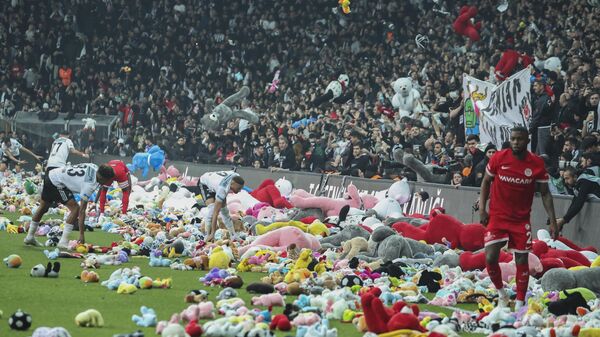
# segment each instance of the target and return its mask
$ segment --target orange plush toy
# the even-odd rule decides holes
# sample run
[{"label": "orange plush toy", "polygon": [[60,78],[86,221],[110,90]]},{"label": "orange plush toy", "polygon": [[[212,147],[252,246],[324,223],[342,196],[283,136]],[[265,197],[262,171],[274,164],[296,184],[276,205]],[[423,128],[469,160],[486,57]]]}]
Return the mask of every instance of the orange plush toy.
[{"label": "orange plush toy", "polygon": [[276,186],[275,187],[275,182],[271,179],[265,179],[261,184],[261,185],[250,193],[254,198],[261,202],[264,202],[276,208],[293,208],[293,206],[289,203],[285,197],[282,197],[280,192]]},{"label": "orange plush toy", "polygon": [[475,25],[470,21],[478,12],[477,8],[473,6],[464,6],[460,9],[459,16],[455,20],[453,24],[453,28],[457,34],[462,35],[468,37],[471,41],[475,42],[480,40],[479,30],[481,29],[482,23],[478,21]]}]

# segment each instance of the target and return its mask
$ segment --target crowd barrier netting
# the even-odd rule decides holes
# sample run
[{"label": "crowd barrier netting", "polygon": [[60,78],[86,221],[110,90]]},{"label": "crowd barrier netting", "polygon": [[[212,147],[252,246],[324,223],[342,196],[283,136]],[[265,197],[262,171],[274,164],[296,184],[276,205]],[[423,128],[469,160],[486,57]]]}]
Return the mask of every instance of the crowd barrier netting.
[{"label": "crowd barrier netting", "polygon": [[50,121],[40,121],[36,112],[26,112],[22,111],[17,113],[11,123],[13,129],[20,133],[26,133],[33,142],[41,142],[50,141],[53,134],[66,130],[76,139],[78,132],[84,129],[85,123],[81,119],[88,118],[92,118],[96,121],[95,130],[95,136],[97,140],[105,141],[109,139],[112,132],[113,125],[117,122],[118,118],[115,116],[95,116],[83,114],[75,114],[73,119],[69,120],[65,120],[66,114],[60,113],[58,117]]}]

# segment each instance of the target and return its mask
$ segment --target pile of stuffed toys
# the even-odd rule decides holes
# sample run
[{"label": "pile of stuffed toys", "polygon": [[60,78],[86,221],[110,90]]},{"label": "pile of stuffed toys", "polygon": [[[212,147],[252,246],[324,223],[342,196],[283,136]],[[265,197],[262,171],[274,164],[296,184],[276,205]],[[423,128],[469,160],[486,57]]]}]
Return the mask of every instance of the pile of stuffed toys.
[{"label": "pile of stuffed toys", "polygon": [[[60,223],[50,222],[40,226],[37,235],[46,236],[46,258],[81,258],[81,282],[97,282],[121,294],[135,294],[138,289],[169,289],[172,279],[152,279],[138,267],[117,269],[107,280],[100,280],[95,270],[103,265],[120,265],[135,256],[147,258],[147,268],[159,267],[182,271],[203,270],[207,273],[199,279],[199,288],[184,296],[187,308],[160,322],[152,308],[143,307],[131,320],[139,326],[153,326],[161,336],[269,336],[280,330],[288,334],[295,327],[295,336],[337,336],[337,330],[329,325],[334,320],[354,325],[360,333],[388,336],[456,336],[463,332],[475,332],[498,336],[600,336],[600,259],[594,247],[580,247],[567,239],[552,240],[546,230],[539,231],[529,258],[531,280],[527,306],[516,312],[496,306],[496,292],[486,273],[483,246],[484,227],[479,224],[465,224],[436,207],[430,214],[404,214],[402,205],[411,200],[412,193],[406,181],[393,182],[388,189],[374,194],[361,194],[354,185],[347,186],[343,196],[335,199],[314,195],[292,186],[288,180],[264,180],[256,190],[245,190],[227,197],[227,206],[240,235],[235,241],[225,227],[218,229],[215,243],[204,242],[206,216],[204,210],[188,206],[203,202],[184,187],[198,179],[184,176],[173,166],[159,169],[159,176],[148,181],[134,179],[129,214],[119,217],[111,217],[111,211],[120,209],[119,193],[112,193],[104,216],[88,226],[123,235],[123,240],[107,247],[71,243],[69,252],[54,251],[55,237],[60,235]],[[18,209],[27,215],[35,210],[35,195],[17,198],[23,191],[22,177],[5,177],[0,206],[3,210]],[[452,308],[461,303],[476,303],[479,309],[476,313],[457,309],[452,316],[422,310],[418,305],[423,303]],[[504,281],[514,295],[516,268],[511,254],[503,253],[500,258]],[[101,314],[92,309],[78,315],[76,321],[83,326],[100,326],[104,324]],[[31,219],[25,214],[16,225],[0,218],[0,228],[11,233],[23,233]],[[60,264],[49,264],[45,268],[41,263],[31,271],[32,276],[59,277]],[[260,282],[244,284],[245,272],[265,273]],[[210,301],[203,287],[222,287],[216,302]],[[3,260],[8,267],[18,268],[22,261],[15,254]],[[256,295],[246,302],[237,294],[241,288]],[[272,315],[269,307],[284,306],[283,314]],[[60,206],[52,212],[66,214]],[[27,178],[35,185],[40,177]]]}]

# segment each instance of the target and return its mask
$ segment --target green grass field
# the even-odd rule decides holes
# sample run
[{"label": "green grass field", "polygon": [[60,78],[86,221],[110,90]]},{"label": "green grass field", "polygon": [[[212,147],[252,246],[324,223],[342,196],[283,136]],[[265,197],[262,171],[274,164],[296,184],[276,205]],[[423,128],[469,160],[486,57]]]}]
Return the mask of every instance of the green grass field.
[{"label": "green grass field", "polygon": [[[210,294],[210,300],[214,301],[221,288],[207,288],[197,279],[205,273],[196,271],[174,271],[168,268],[148,267],[148,259],[141,257],[132,259],[127,263],[120,266],[103,266],[97,270],[101,280],[107,279],[113,271],[120,267],[140,266],[143,275],[164,278],[171,277],[173,281],[171,289],[138,290],[135,294],[125,295],[109,290],[98,283],[86,284],[76,278],[82,271],[79,259],[59,259],[62,265],[59,278],[32,278],[29,274],[31,268],[38,263],[45,265],[48,261],[43,253],[44,247],[25,247],[22,242],[26,234],[8,234],[3,231],[0,235],[0,258],[4,258],[11,254],[19,254],[24,261],[19,269],[10,269],[4,265],[0,266],[0,309],[4,314],[0,328],[0,336],[30,336],[36,327],[45,326],[51,327],[61,326],[67,329],[73,337],[86,336],[105,337],[120,333],[128,333],[140,329],[148,336],[155,336],[154,328],[139,328],[131,320],[132,314],[139,314],[140,306],[145,305],[156,310],[159,320],[168,320],[173,313],[183,311],[188,305],[182,300],[191,289],[206,289]],[[75,325],[74,318],[78,313],[91,308],[96,309],[102,313],[106,325],[102,328],[80,328]],[[19,308],[31,314],[33,318],[33,324],[29,331],[21,332],[10,330],[7,321],[8,317]],[[111,242],[120,240],[120,236],[96,231],[86,233],[86,241],[98,245],[110,245]],[[339,336],[362,336],[352,325],[333,321],[332,326],[337,327]],[[265,275],[257,273],[243,273],[242,278],[246,284],[256,281]],[[450,309],[423,305],[419,305],[422,309],[450,314]],[[251,295],[241,289],[239,293],[249,306]],[[2,214],[11,219],[18,219],[18,214]],[[288,333],[277,332],[277,336],[295,335],[295,331]],[[461,306],[468,310],[475,310],[474,305]],[[292,302],[295,298],[287,295],[286,302]],[[274,314],[282,312],[282,308],[274,308]]]}]

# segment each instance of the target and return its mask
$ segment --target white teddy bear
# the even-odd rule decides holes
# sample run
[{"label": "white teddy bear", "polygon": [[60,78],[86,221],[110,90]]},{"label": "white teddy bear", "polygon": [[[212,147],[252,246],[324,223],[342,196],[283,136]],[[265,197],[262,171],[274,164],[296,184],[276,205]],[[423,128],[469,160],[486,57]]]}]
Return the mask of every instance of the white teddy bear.
[{"label": "white teddy bear", "polygon": [[395,109],[399,109],[399,118],[407,116],[413,118],[416,113],[426,110],[420,100],[420,95],[418,91],[413,88],[412,80],[407,77],[396,79],[392,84],[395,94],[392,99],[392,104]]},{"label": "white teddy bear", "polygon": [[83,118],[82,121],[83,122],[85,123],[83,130],[87,130],[90,129],[93,131],[95,131],[96,120],[92,118]]}]

